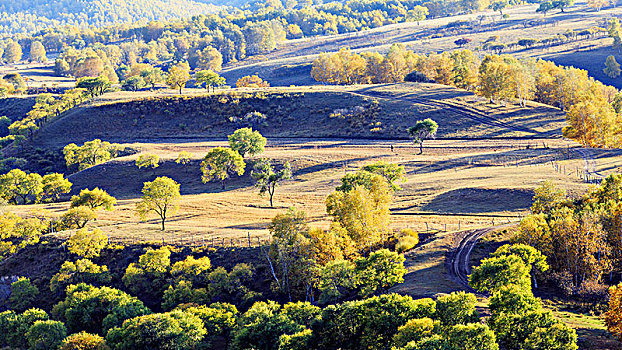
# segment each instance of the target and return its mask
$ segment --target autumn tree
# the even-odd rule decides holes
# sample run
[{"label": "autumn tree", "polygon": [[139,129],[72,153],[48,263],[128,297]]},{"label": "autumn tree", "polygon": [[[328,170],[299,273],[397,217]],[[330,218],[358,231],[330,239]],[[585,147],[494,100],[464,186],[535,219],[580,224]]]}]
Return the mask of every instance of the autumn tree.
[{"label": "autumn tree", "polygon": [[99,139],[85,142],[81,147],[73,143],[69,144],[63,148],[63,152],[67,166],[68,168],[76,164],[79,170],[83,170],[95,165],[105,162],[117,156],[119,149],[118,145],[103,141]]},{"label": "autumn tree", "polygon": [[98,257],[103,249],[108,244],[108,237],[99,228],[89,232],[86,228],[78,229],[68,240],[67,243],[68,250],[72,253],[84,258],[90,259],[94,257]]},{"label": "autumn tree", "polygon": [[263,158],[256,163],[251,173],[251,177],[255,180],[257,186],[260,190],[260,196],[268,192],[271,207],[273,207],[273,198],[276,188],[279,184],[279,183],[292,177],[292,171],[289,162],[285,163],[279,171],[275,171],[275,168],[267,158]]},{"label": "autumn tree", "polygon": [[620,76],[621,69],[620,68],[620,64],[618,64],[615,58],[615,56],[611,55],[606,58],[605,64],[606,68],[602,70],[604,73],[611,78],[616,78]]},{"label": "autumn tree", "polygon": [[223,58],[222,54],[218,50],[210,46],[208,46],[202,50],[197,50],[192,53],[189,57],[189,62],[194,68],[203,70],[220,71],[222,70]]},{"label": "autumn tree", "polygon": [[369,188],[358,185],[348,192],[336,191],[329,195],[326,200],[327,213],[333,217],[332,230],[342,230],[356,245],[361,252],[375,244],[386,239],[389,233],[390,215],[389,206],[392,200],[392,192],[387,182],[380,176],[375,176]]},{"label": "autumn tree", "polygon": [[417,121],[414,126],[408,128],[408,133],[416,144],[419,144],[420,150],[419,154],[423,154],[423,142],[428,139],[432,139],[435,138],[438,129],[438,125],[433,119],[428,118],[426,119]]},{"label": "autumn tree", "polygon": [[191,153],[186,151],[181,151],[183,152],[180,152],[175,160],[175,163],[182,165],[187,165],[191,163],[192,159],[192,155]]},{"label": "autumn tree", "polygon": [[0,196],[9,202],[16,204],[27,204],[38,199],[43,190],[42,177],[36,173],[27,173],[19,169],[14,169],[0,176]]},{"label": "autumn tree", "polygon": [[30,52],[30,57],[32,61],[41,63],[47,61],[46,52],[46,51],[43,45],[40,41],[35,41],[31,43]]},{"label": "autumn tree", "polygon": [[622,283],[617,286],[613,286],[609,288],[609,292],[610,296],[609,301],[609,306],[608,310],[605,314],[605,323],[607,327],[607,330],[619,339],[622,340]]},{"label": "autumn tree", "polygon": [[494,55],[494,56],[487,55],[482,62],[479,69],[480,93],[485,97],[489,98],[492,104],[496,100],[503,100],[507,101],[515,96],[515,88],[511,72],[512,68],[511,65],[504,61],[502,57]]},{"label": "autumn tree", "polygon": [[237,151],[239,155],[243,157],[248,154],[248,155],[253,156],[257,154],[262,153],[267,142],[267,139],[261,135],[256,129],[254,132],[252,128],[243,128],[236,130],[233,134],[228,136],[229,145],[232,150]]},{"label": "autumn tree", "polygon": [[417,5],[413,7],[413,9],[408,11],[406,15],[407,20],[417,22],[417,25],[419,25],[421,21],[425,20],[429,14],[429,11],[427,7],[419,5]]},{"label": "autumn tree", "polygon": [[109,88],[111,84],[109,80],[106,76],[102,76],[90,77],[82,77],[77,80],[76,84],[76,88],[84,89],[87,90],[91,97],[102,95]]},{"label": "autumn tree", "polygon": [[393,191],[397,191],[402,190],[397,183],[406,181],[405,175],[405,171],[404,166],[399,165],[394,163],[389,163],[382,161],[378,161],[378,162],[367,164],[362,167],[360,171],[364,171],[382,176],[390,185]]},{"label": "autumn tree", "polygon": [[136,210],[139,216],[144,220],[148,214],[152,212],[158,215],[161,221],[161,229],[165,231],[165,223],[168,214],[174,213],[178,208],[178,202],[181,197],[180,192],[180,185],[173,180],[167,177],[157,177],[153,182],[145,182],[142,191],[143,194],[141,200],[137,203]]},{"label": "autumn tree", "polygon": [[604,7],[608,5],[609,5],[610,2],[606,0],[588,0],[587,3],[589,7],[595,9],[597,13],[598,12]]},{"label": "autumn tree", "polygon": [[166,81],[167,85],[171,88],[174,89],[178,88],[181,95],[182,93],[182,89],[191,78],[190,75],[190,68],[187,62],[181,62],[169,68],[168,75]]},{"label": "autumn tree", "polygon": [[136,165],[139,169],[144,168],[149,168],[154,169],[158,167],[160,163],[160,159],[158,155],[154,154],[142,154],[136,159],[135,163]]},{"label": "autumn tree", "polygon": [[104,190],[96,187],[92,190],[86,189],[81,190],[79,194],[72,196],[71,201],[70,207],[73,208],[84,206],[94,210],[103,209],[103,210],[112,211],[117,202],[116,198],[115,198],[109,194]]},{"label": "autumn tree", "polygon": [[265,81],[258,76],[256,75],[252,75],[250,76],[246,76],[239,78],[236,82],[236,87],[239,88],[259,88],[268,87],[271,85],[266,81]]},{"label": "autumn tree", "polygon": [[216,147],[209,151],[204,158],[201,164],[201,169],[203,174],[202,179],[204,183],[214,180],[220,180],[223,190],[225,187],[225,180],[234,174],[241,176],[244,174],[246,164],[240,154],[231,149]]},{"label": "autumn tree", "polygon": [[165,83],[165,73],[159,68],[149,67],[140,71],[140,76],[143,80],[145,84],[150,85],[152,90],[157,84]]},{"label": "autumn tree", "polygon": [[9,64],[15,63],[21,60],[22,58],[23,53],[20,44],[12,40],[9,40],[8,44],[5,46],[4,51],[3,58],[4,62],[11,63]]}]

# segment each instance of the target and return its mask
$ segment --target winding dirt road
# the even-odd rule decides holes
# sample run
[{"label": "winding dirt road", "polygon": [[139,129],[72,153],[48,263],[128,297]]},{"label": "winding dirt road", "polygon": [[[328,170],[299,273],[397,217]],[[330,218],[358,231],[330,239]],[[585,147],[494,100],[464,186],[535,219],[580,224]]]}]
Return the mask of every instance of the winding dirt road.
[{"label": "winding dirt road", "polygon": [[473,292],[474,291],[468,284],[468,277],[471,271],[470,261],[472,251],[480,238],[490,232],[511,225],[509,224],[503,224],[505,225],[494,226],[481,229],[470,230],[461,232],[458,233],[458,237],[461,237],[459,244],[447,253],[445,262],[447,270],[451,278],[456,282],[461,284],[467,292],[468,291]]}]

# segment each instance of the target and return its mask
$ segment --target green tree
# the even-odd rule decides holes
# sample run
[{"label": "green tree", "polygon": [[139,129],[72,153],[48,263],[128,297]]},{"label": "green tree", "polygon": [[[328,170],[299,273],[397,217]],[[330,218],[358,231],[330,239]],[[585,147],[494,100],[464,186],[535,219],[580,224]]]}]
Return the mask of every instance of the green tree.
[{"label": "green tree", "polygon": [[464,325],[477,322],[479,319],[479,315],[475,308],[477,300],[473,294],[468,294],[462,291],[458,292],[453,292],[448,295],[443,295],[438,298],[436,303],[437,317],[443,326],[451,327],[460,324]]},{"label": "green tree", "polygon": [[66,291],[66,298],[54,306],[52,313],[55,318],[65,323],[70,333],[84,331],[95,334],[106,334],[111,328],[119,326],[126,320],[138,316],[150,313],[150,310],[144,306],[142,302],[126,293],[116,289],[107,287],[96,287],[81,283],[77,285],[70,285]]},{"label": "green tree", "polygon": [[304,327],[289,319],[284,314],[280,313],[281,306],[277,303],[273,301],[257,302],[238,319],[239,327],[235,333],[233,341],[233,348],[238,349],[277,350],[279,346],[279,338],[284,334],[294,334],[304,329]]},{"label": "green tree", "polygon": [[558,9],[563,13],[566,7],[572,6],[574,4],[574,0],[555,0],[553,1],[552,2],[553,8]]},{"label": "green tree", "polygon": [[59,350],[110,350],[106,343],[104,338],[98,335],[84,332],[80,332],[78,333],[72,334],[65,338],[60,345]]},{"label": "green tree", "polygon": [[256,181],[256,186],[260,188],[260,196],[268,192],[271,207],[273,207],[273,198],[276,188],[280,182],[290,179],[292,176],[292,171],[289,162],[286,162],[280,170],[276,172],[269,159],[263,158],[256,163],[251,173],[251,177]]},{"label": "green tree", "polygon": [[195,349],[207,333],[200,318],[193,314],[177,310],[169,312],[165,313],[145,315],[130,319],[124,322],[122,326],[111,329],[106,337],[106,341],[112,348],[122,350],[147,349]]},{"label": "green tree", "polygon": [[234,150],[218,147],[209,150],[201,164],[201,169],[203,174],[202,181],[206,183],[215,179],[220,180],[223,190],[225,187],[225,180],[233,174],[236,174],[241,177],[244,173],[246,165],[241,155]]},{"label": "green tree", "polygon": [[257,131],[253,131],[252,128],[242,128],[237,130],[233,134],[228,136],[229,144],[231,149],[238,152],[243,158],[246,154],[253,156],[263,152],[265,146],[268,140]]},{"label": "green tree", "polygon": [[140,89],[144,88],[147,84],[144,79],[140,76],[132,76],[125,79],[122,83],[122,89],[126,91],[137,91]]},{"label": "green tree", "polygon": [[368,164],[362,167],[361,170],[366,171],[370,173],[379,175],[383,177],[390,184],[393,191],[397,191],[402,189],[397,185],[397,182],[406,182],[404,166],[393,163],[387,163],[383,161],[379,161],[374,163]]},{"label": "green tree", "polygon": [[501,17],[503,17],[503,9],[507,8],[509,5],[509,1],[507,0],[500,0],[492,2],[488,7],[494,11],[498,11],[499,12]]},{"label": "green tree", "polygon": [[76,228],[81,229],[85,227],[89,222],[95,220],[97,217],[97,213],[93,210],[88,207],[84,206],[69,208],[60,218],[59,223],[59,229],[71,229]]},{"label": "green tree", "polygon": [[67,335],[67,330],[65,326],[62,322],[50,320],[45,320],[43,321],[37,321],[33,324],[25,335],[29,345],[29,350],[41,350],[56,349]]},{"label": "green tree", "polygon": [[148,213],[153,212],[158,215],[161,221],[161,229],[165,231],[165,222],[168,214],[174,213],[179,207],[178,202],[181,197],[180,192],[180,185],[175,181],[167,177],[157,177],[153,182],[145,182],[142,192],[143,194],[140,202],[137,203],[136,210],[139,216],[144,220]]},{"label": "green tree", "polygon": [[85,228],[76,231],[67,241],[68,250],[72,253],[84,258],[88,259],[99,256],[101,252],[106,246],[108,243],[108,237],[100,229],[96,229],[90,232]]},{"label": "green tree", "polygon": [[22,349],[28,348],[27,340],[25,335],[33,324],[38,321],[44,321],[49,319],[48,315],[44,310],[34,309],[29,309],[20,314],[16,314],[13,310],[7,311],[0,313],[0,346]]},{"label": "green tree", "polygon": [[74,284],[84,283],[92,285],[99,286],[109,283],[111,280],[111,276],[106,265],[100,266],[87,259],[80,259],[75,262],[65,261],[62,265],[58,273],[53,276],[50,281],[50,290],[55,293],[60,292],[64,292],[67,286]]},{"label": "green tree", "polygon": [[30,307],[32,307],[34,302],[39,294],[39,290],[36,286],[32,284],[29,278],[21,277],[16,281],[11,284],[11,293],[9,299],[9,305],[13,310],[20,311],[24,311]]},{"label": "green tree", "polygon": [[104,94],[111,85],[109,79],[105,76],[90,77],[86,76],[87,77],[82,77],[77,80],[76,84],[76,88],[86,89],[91,97],[92,98]]},{"label": "green tree", "polygon": [[381,249],[372,253],[366,258],[360,258],[355,261],[356,266],[355,271],[361,296],[369,296],[379,292],[386,292],[391,287],[398,283],[404,282],[403,277],[407,272],[404,266],[405,259],[403,255],[385,249]]},{"label": "green tree", "polygon": [[42,194],[45,199],[52,201],[57,201],[61,195],[69,193],[71,191],[72,183],[67,179],[65,179],[63,174],[59,173],[53,173],[42,176]]},{"label": "green tree", "polygon": [[478,323],[471,323],[466,325],[460,324],[453,326],[448,332],[450,342],[456,349],[483,350],[498,350],[499,346],[496,342],[496,338],[494,333],[487,325]]},{"label": "green tree", "polygon": [[138,263],[132,263],[128,266],[122,279],[125,286],[132,292],[136,294],[141,293],[151,295],[155,298],[159,297],[168,281],[170,268],[171,270],[170,262],[171,250],[167,247],[162,247],[155,250],[149,249],[139,257]]},{"label": "green tree", "polygon": [[535,270],[542,272],[548,271],[549,267],[546,261],[546,256],[536,249],[530,246],[523,244],[514,244],[512,245],[504,245],[498,248],[495,252],[491,254],[491,257],[500,257],[514,255],[520,257],[526,265],[530,268],[529,272],[533,279],[535,288],[537,288],[537,283],[535,277]]},{"label": "green tree", "polygon": [[543,13],[544,16],[546,16],[547,12],[553,9],[554,7],[551,1],[543,1],[545,2],[541,2],[539,6],[536,10],[536,12],[540,12]]},{"label": "green tree", "polygon": [[605,64],[606,68],[602,70],[604,73],[611,78],[616,78],[620,76],[621,69],[620,68],[620,64],[618,64],[615,58],[615,56],[611,55],[606,58]]},{"label": "green tree", "polygon": [[425,119],[417,121],[414,126],[408,128],[408,134],[412,137],[414,142],[420,146],[420,151],[419,155],[423,153],[423,142],[427,139],[434,138],[436,134],[438,128],[438,124],[430,118]]},{"label": "green tree", "polygon": [[198,84],[204,84],[209,93],[210,86],[214,92],[215,88],[226,84],[226,80],[217,73],[211,70],[202,70],[197,72],[195,77]]},{"label": "green tree", "polygon": [[46,52],[46,51],[42,43],[38,41],[35,41],[31,43],[30,52],[30,56],[32,61],[41,63],[47,61]]},{"label": "green tree", "polygon": [[145,69],[140,72],[140,76],[146,84],[151,86],[151,89],[155,88],[156,85],[165,82],[165,75],[163,71],[159,68],[148,67],[150,68]]},{"label": "green tree", "polygon": [[397,348],[404,347],[412,341],[419,340],[426,337],[431,336],[434,330],[434,321],[429,318],[421,318],[419,319],[412,319],[407,321],[407,323],[399,327],[397,332],[393,338],[393,342]]},{"label": "green tree", "polygon": [[521,258],[515,255],[506,255],[504,256],[484,259],[479,266],[474,269],[469,277],[469,285],[480,292],[493,292],[504,286],[511,285],[516,285],[526,290],[530,290],[531,286],[529,272],[531,267],[526,265]]},{"label": "green tree", "polygon": [[92,190],[84,189],[80,191],[79,195],[72,196],[71,201],[70,207],[73,208],[84,206],[94,210],[104,209],[102,210],[112,211],[117,202],[116,198],[110,195],[104,190],[96,187]]},{"label": "green tree", "polygon": [[85,142],[81,147],[73,143],[69,144],[63,148],[63,154],[64,154],[67,167],[71,167],[73,165],[77,165],[80,171],[90,167],[107,161],[117,156],[119,149],[118,145],[103,141],[99,139]]},{"label": "green tree", "polygon": [[19,204],[21,199],[21,204],[27,204],[37,199],[43,190],[42,177],[36,173],[32,173],[28,174],[19,169],[14,169],[0,176],[0,196],[6,200],[15,204]]},{"label": "green tree", "polygon": [[190,68],[187,62],[181,62],[169,68],[168,74],[166,82],[169,87],[173,89],[179,89],[179,93],[182,94],[182,89],[191,78],[190,75]]},{"label": "green tree", "polygon": [[609,287],[609,300],[608,311],[604,314],[605,322],[608,331],[619,339],[622,339],[622,284],[618,284],[620,285]]}]

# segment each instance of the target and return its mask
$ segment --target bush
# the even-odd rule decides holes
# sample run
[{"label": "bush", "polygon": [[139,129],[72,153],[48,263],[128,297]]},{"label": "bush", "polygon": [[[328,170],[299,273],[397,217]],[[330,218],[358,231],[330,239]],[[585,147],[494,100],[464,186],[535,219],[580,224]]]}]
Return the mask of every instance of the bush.
[{"label": "bush", "polygon": [[115,349],[121,350],[152,349],[194,349],[201,341],[206,334],[206,331],[200,318],[191,313],[176,310],[168,313],[153,314],[137,317],[124,322],[121,327],[113,328],[108,334],[106,338],[107,342]]},{"label": "bush", "polygon": [[402,253],[409,250],[413,249],[419,242],[419,238],[418,233],[411,229],[402,229],[400,233],[400,239],[395,248],[397,252]]},{"label": "bush", "polygon": [[43,321],[36,321],[30,328],[26,335],[30,350],[41,350],[56,349],[67,334],[67,330],[65,326],[62,322],[50,320]]},{"label": "bush", "polygon": [[466,324],[479,321],[479,316],[475,308],[476,298],[473,294],[468,294],[462,291],[459,292],[452,292],[451,294],[442,296],[437,299],[436,304],[437,318],[443,326],[452,326],[460,324]]},{"label": "bush", "polygon": [[138,263],[132,263],[128,266],[122,279],[126,287],[135,295],[148,293],[155,297],[159,298],[167,283],[168,275],[171,268],[170,263],[171,250],[167,247],[162,247],[156,250],[150,249],[140,256]]},{"label": "bush", "polygon": [[52,312],[55,318],[65,322],[70,332],[86,331],[90,333],[99,334],[104,334],[110,329],[116,326],[120,326],[124,320],[151,313],[149,309],[143,305],[142,301],[119,290],[107,287],[103,287],[99,288],[82,283],[77,285],[72,285],[67,288],[65,300],[55,305]]},{"label": "bush", "polygon": [[106,344],[104,338],[98,335],[86,333],[87,332],[80,332],[69,336],[63,340],[60,346],[60,350],[109,350],[110,348]]},{"label": "bush", "polygon": [[75,254],[81,257],[88,258],[98,257],[107,244],[108,242],[108,237],[100,229],[96,229],[90,232],[85,228],[82,228],[74,233],[67,241],[68,249],[71,253]]},{"label": "bush", "polygon": [[9,305],[11,309],[18,311],[23,311],[32,306],[33,303],[39,294],[39,290],[36,286],[32,285],[29,278],[21,277],[19,279],[11,284],[11,293],[9,299]]},{"label": "bush", "polygon": [[0,346],[9,346],[12,348],[27,348],[27,344],[25,335],[30,328],[35,322],[48,320],[49,318],[48,314],[44,311],[39,309],[30,309],[21,314],[17,314],[13,311],[7,311],[0,313]]},{"label": "bush", "polygon": [[211,262],[208,257],[204,257],[197,259],[189,255],[185,260],[177,262],[171,267],[171,275],[178,280],[184,280],[191,281],[196,286],[205,284],[207,281],[208,272],[211,268]]},{"label": "bush", "polygon": [[423,318],[419,319],[413,319],[409,320],[406,324],[398,328],[398,332],[394,335],[393,340],[396,347],[402,347],[406,345],[412,341],[419,340],[426,337],[431,336],[434,329],[434,321],[429,318]]},{"label": "bush", "polygon": [[53,276],[50,282],[50,287],[51,291],[56,292],[64,291],[68,285],[74,284],[83,283],[99,286],[109,283],[111,280],[111,276],[108,270],[107,266],[100,266],[87,259],[76,260],[75,263],[67,261],[63,263],[58,273]]}]

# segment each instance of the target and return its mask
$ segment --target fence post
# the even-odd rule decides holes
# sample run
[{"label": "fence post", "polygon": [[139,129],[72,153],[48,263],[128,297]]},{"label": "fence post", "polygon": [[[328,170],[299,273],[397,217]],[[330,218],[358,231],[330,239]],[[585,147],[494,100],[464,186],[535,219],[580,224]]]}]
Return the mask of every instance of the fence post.
[{"label": "fence post", "polygon": [[458,226],[458,231],[462,230],[461,229],[461,222],[459,219]]},{"label": "fence post", "polygon": [[250,232],[247,232],[248,240],[248,245],[250,249],[251,247],[251,243]]},{"label": "fence post", "polygon": [[429,231],[428,224],[429,223],[425,222],[426,226],[426,233]]}]

